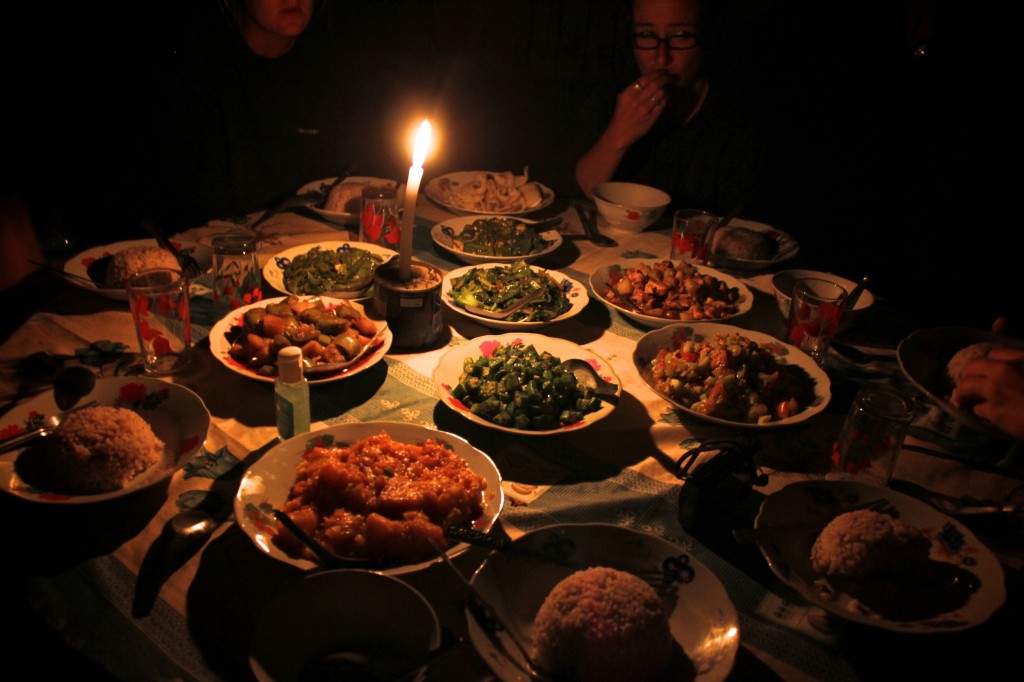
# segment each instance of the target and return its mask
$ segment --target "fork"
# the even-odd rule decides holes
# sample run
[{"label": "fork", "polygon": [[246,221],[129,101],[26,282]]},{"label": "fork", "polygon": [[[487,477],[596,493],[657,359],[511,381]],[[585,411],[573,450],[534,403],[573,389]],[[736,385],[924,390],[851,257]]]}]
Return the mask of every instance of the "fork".
[{"label": "fork", "polygon": [[176,248],[169,238],[159,229],[154,220],[148,217],[144,217],[140,220],[147,232],[156,239],[159,245],[173,254],[178,261],[182,268],[184,273],[189,280],[197,278],[203,274],[203,270],[190,252],[186,250],[180,251]]},{"label": "fork", "polygon": [[[428,538],[428,541],[443,562],[466,589],[470,598],[467,608],[487,635],[505,654],[509,661],[518,667],[532,679],[542,682],[552,682],[552,676],[535,663],[528,651],[529,647],[519,639],[519,635],[509,628],[494,608],[483,596],[472,582],[466,578],[450,559],[444,549],[432,539]],[[518,656],[514,656],[506,650],[502,640],[497,637],[497,633],[504,631],[516,650]]]}]

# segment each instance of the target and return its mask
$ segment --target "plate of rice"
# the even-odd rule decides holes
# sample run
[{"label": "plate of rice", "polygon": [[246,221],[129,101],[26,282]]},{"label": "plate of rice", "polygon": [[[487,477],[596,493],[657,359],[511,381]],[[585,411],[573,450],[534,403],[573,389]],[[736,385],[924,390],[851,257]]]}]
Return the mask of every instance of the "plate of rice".
[{"label": "plate of rice", "polygon": [[758,536],[758,546],[776,575],[811,603],[845,619],[878,628],[912,634],[942,633],[969,629],[986,621],[1006,600],[1005,576],[999,560],[966,526],[929,505],[895,490],[844,480],[808,480],[789,484],[763,501],[753,526],[765,532]]},{"label": "plate of rice", "polygon": [[[471,578],[471,582],[535,659],[562,679],[668,679],[707,682],[725,680],[731,671],[740,642],[738,614],[719,578],[687,550],[662,538],[611,524],[557,524],[530,531],[512,542],[515,551],[492,552]],[[503,682],[528,682],[523,660],[505,632],[489,633],[480,624],[472,608],[465,609],[470,638],[479,653]]]},{"label": "plate of rice", "polygon": [[968,411],[959,409],[950,402],[955,383],[954,377],[958,376],[962,366],[972,359],[985,354],[993,344],[1024,348],[1024,341],[977,328],[951,326],[917,330],[901,341],[897,348],[897,358],[901,371],[910,382],[929,397],[944,411],[964,425],[989,436],[1005,439],[1010,437],[987,421]]},{"label": "plate of rice", "polygon": [[400,212],[404,203],[405,185],[394,180],[369,176],[347,176],[340,179],[335,177],[312,181],[301,187],[297,192],[298,197],[307,196],[311,199],[307,203],[308,208],[326,220],[341,225],[359,225],[360,217],[362,190],[366,187],[395,187]]},{"label": "plate of rice", "polygon": [[710,262],[715,266],[732,270],[750,271],[767,269],[795,257],[799,251],[799,244],[789,234],[766,224],[737,218],[731,221],[728,226],[714,232],[709,256]]},{"label": "plate of rice", "polygon": [[[272,448],[244,473],[234,503],[237,523],[260,550],[272,558],[305,570],[320,567],[306,548],[301,547],[293,537],[279,537],[283,532],[272,512],[280,508],[309,533],[345,557],[379,560],[373,568],[389,575],[420,570],[440,560],[426,538],[448,547],[449,557],[463,553],[470,545],[445,540],[440,520],[460,518],[477,530],[488,531],[496,521],[505,503],[500,473],[490,457],[457,435],[413,423],[378,421],[335,425],[293,437]],[[305,489],[306,496],[292,496],[293,487]],[[313,499],[320,499],[318,507],[311,504]],[[301,473],[303,485],[296,483]]]},{"label": "plate of rice", "polygon": [[[63,271],[68,275],[67,279],[71,284],[114,300],[127,301],[128,297],[124,284],[127,278],[136,271],[158,267],[181,270],[180,265],[170,252],[160,247],[155,239],[142,239],[117,242],[87,249],[67,260]],[[212,267],[212,250],[209,246],[193,242],[171,239],[172,244],[180,251],[191,253],[205,273]],[[208,290],[193,282],[193,295]]]},{"label": "plate of rice", "polygon": [[[202,451],[210,424],[210,415],[200,396],[182,386],[154,378],[121,376],[97,379],[94,389],[77,404],[83,407],[70,413],[52,435],[37,439],[23,448],[0,455],[0,489],[26,500],[54,504],[77,504],[98,502],[123,496],[162,482]],[[0,418],[0,437],[9,437],[33,430],[48,416],[61,413],[52,390],[19,405]]]}]

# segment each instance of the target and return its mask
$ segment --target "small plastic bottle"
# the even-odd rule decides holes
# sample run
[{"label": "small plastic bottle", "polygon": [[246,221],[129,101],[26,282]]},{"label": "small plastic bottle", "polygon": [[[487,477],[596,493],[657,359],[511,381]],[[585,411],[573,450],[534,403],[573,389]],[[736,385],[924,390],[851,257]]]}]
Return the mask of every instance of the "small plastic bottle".
[{"label": "small plastic bottle", "polygon": [[310,430],[310,403],[309,384],[304,376],[301,361],[301,350],[295,346],[288,346],[279,350],[277,362],[278,375],[275,381],[275,396],[277,427],[279,435],[282,441]]}]

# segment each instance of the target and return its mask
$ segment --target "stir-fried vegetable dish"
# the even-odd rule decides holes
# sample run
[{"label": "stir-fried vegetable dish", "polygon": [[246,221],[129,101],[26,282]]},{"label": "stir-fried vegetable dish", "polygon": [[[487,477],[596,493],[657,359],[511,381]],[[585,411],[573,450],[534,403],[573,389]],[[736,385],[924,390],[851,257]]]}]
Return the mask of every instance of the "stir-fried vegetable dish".
[{"label": "stir-fried vegetable dish", "polygon": [[538,234],[530,225],[514,218],[491,217],[476,220],[463,226],[461,233],[451,236],[454,248],[468,253],[491,256],[525,256],[542,251],[550,243]]},{"label": "stir-fried vegetable dish", "polygon": [[317,297],[305,299],[291,295],[286,300],[247,310],[242,315],[242,324],[231,327],[227,333],[231,345],[228,355],[262,375],[276,377],[276,358],[281,348],[291,345],[301,348],[305,370],[315,370],[319,365],[351,362],[374,337],[377,331],[376,324],[353,306],[343,302],[336,306],[330,306]]},{"label": "stir-fried vegetable dish", "polygon": [[711,338],[695,338],[673,343],[672,347],[662,348],[650,363],[654,387],[672,400],[696,412],[731,421],[762,424],[794,416],[815,400],[813,380],[798,367],[778,363],[772,352],[754,341],[736,333],[726,335],[716,334]]},{"label": "stir-fried vegetable dish", "polygon": [[317,295],[333,291],[341,291],[367,286],[372,279],[375,270],[384,261],[381,256],[359,248],[346,246],[335,250],[323,250],[318,246],[312,247],[307,253],[297,256],[284,268],[283,277],[285,286],[289,292],[296,294],[308,294]]},{"label": "stir-fried vegetable dish", "polygon": [[527,296],[539,291],[538,297],[508,317],[508,321],[519,322],[548,321],[570,310],[571,304],[562,286],[545,271],[536,271],[523,261],[518,261],[512,265],[487,268],[474,267],[462,275],[452,279],[449,294],[454,304],[459,307],[471,306],[497,312],[509,309]]},{"label": "stir-fried vegetable dish", "polygon": [[498,346],[491,355],[466,359],[458,384],[452,388],[452,395],[468,407],[471,412],[481,418],[501,426],[523,430],[548,430],[579,423],[586,414],[600,410],[601,402],[590,387],[578,382],[572,371],[559,365],[561,360],[548,352],[538,352],[533,345],[513,344]]},{"label": "stir-fried vegetable dish", "polygon": [[684,321],[719,319],[737,314],[739,308],[740,290],[736,287],[730,287],[722,280],[709,273],[703,273],[691,264],[681,260],[676,266],[669,259],[651,265],[643,263],[635,267],[623,268],[617,265],[609,268],[607,285],[601,292],[609,301],[641,312],[651,316]]}]

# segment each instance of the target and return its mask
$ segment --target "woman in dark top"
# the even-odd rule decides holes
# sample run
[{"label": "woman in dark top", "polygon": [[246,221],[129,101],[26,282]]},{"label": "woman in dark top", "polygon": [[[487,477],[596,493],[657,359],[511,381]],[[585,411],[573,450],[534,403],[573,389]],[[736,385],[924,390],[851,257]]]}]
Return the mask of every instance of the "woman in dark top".
[{"label": "woman in dark top", "polygon": [[743,202],[745,218],[762,206],[767,146],[758,119],[739,95],[708,75],[706,50],[709,27],[699,0],[635,0],[632,4],[632,47],[639,75],[616,95],[612,115],[597,120],[609,121],[595,142],[576,164],[576,178],[584,194],[591,198],[594,185],[612,179],[640,182],[658,187],[673,195],[673,204],[721,212]]}]

